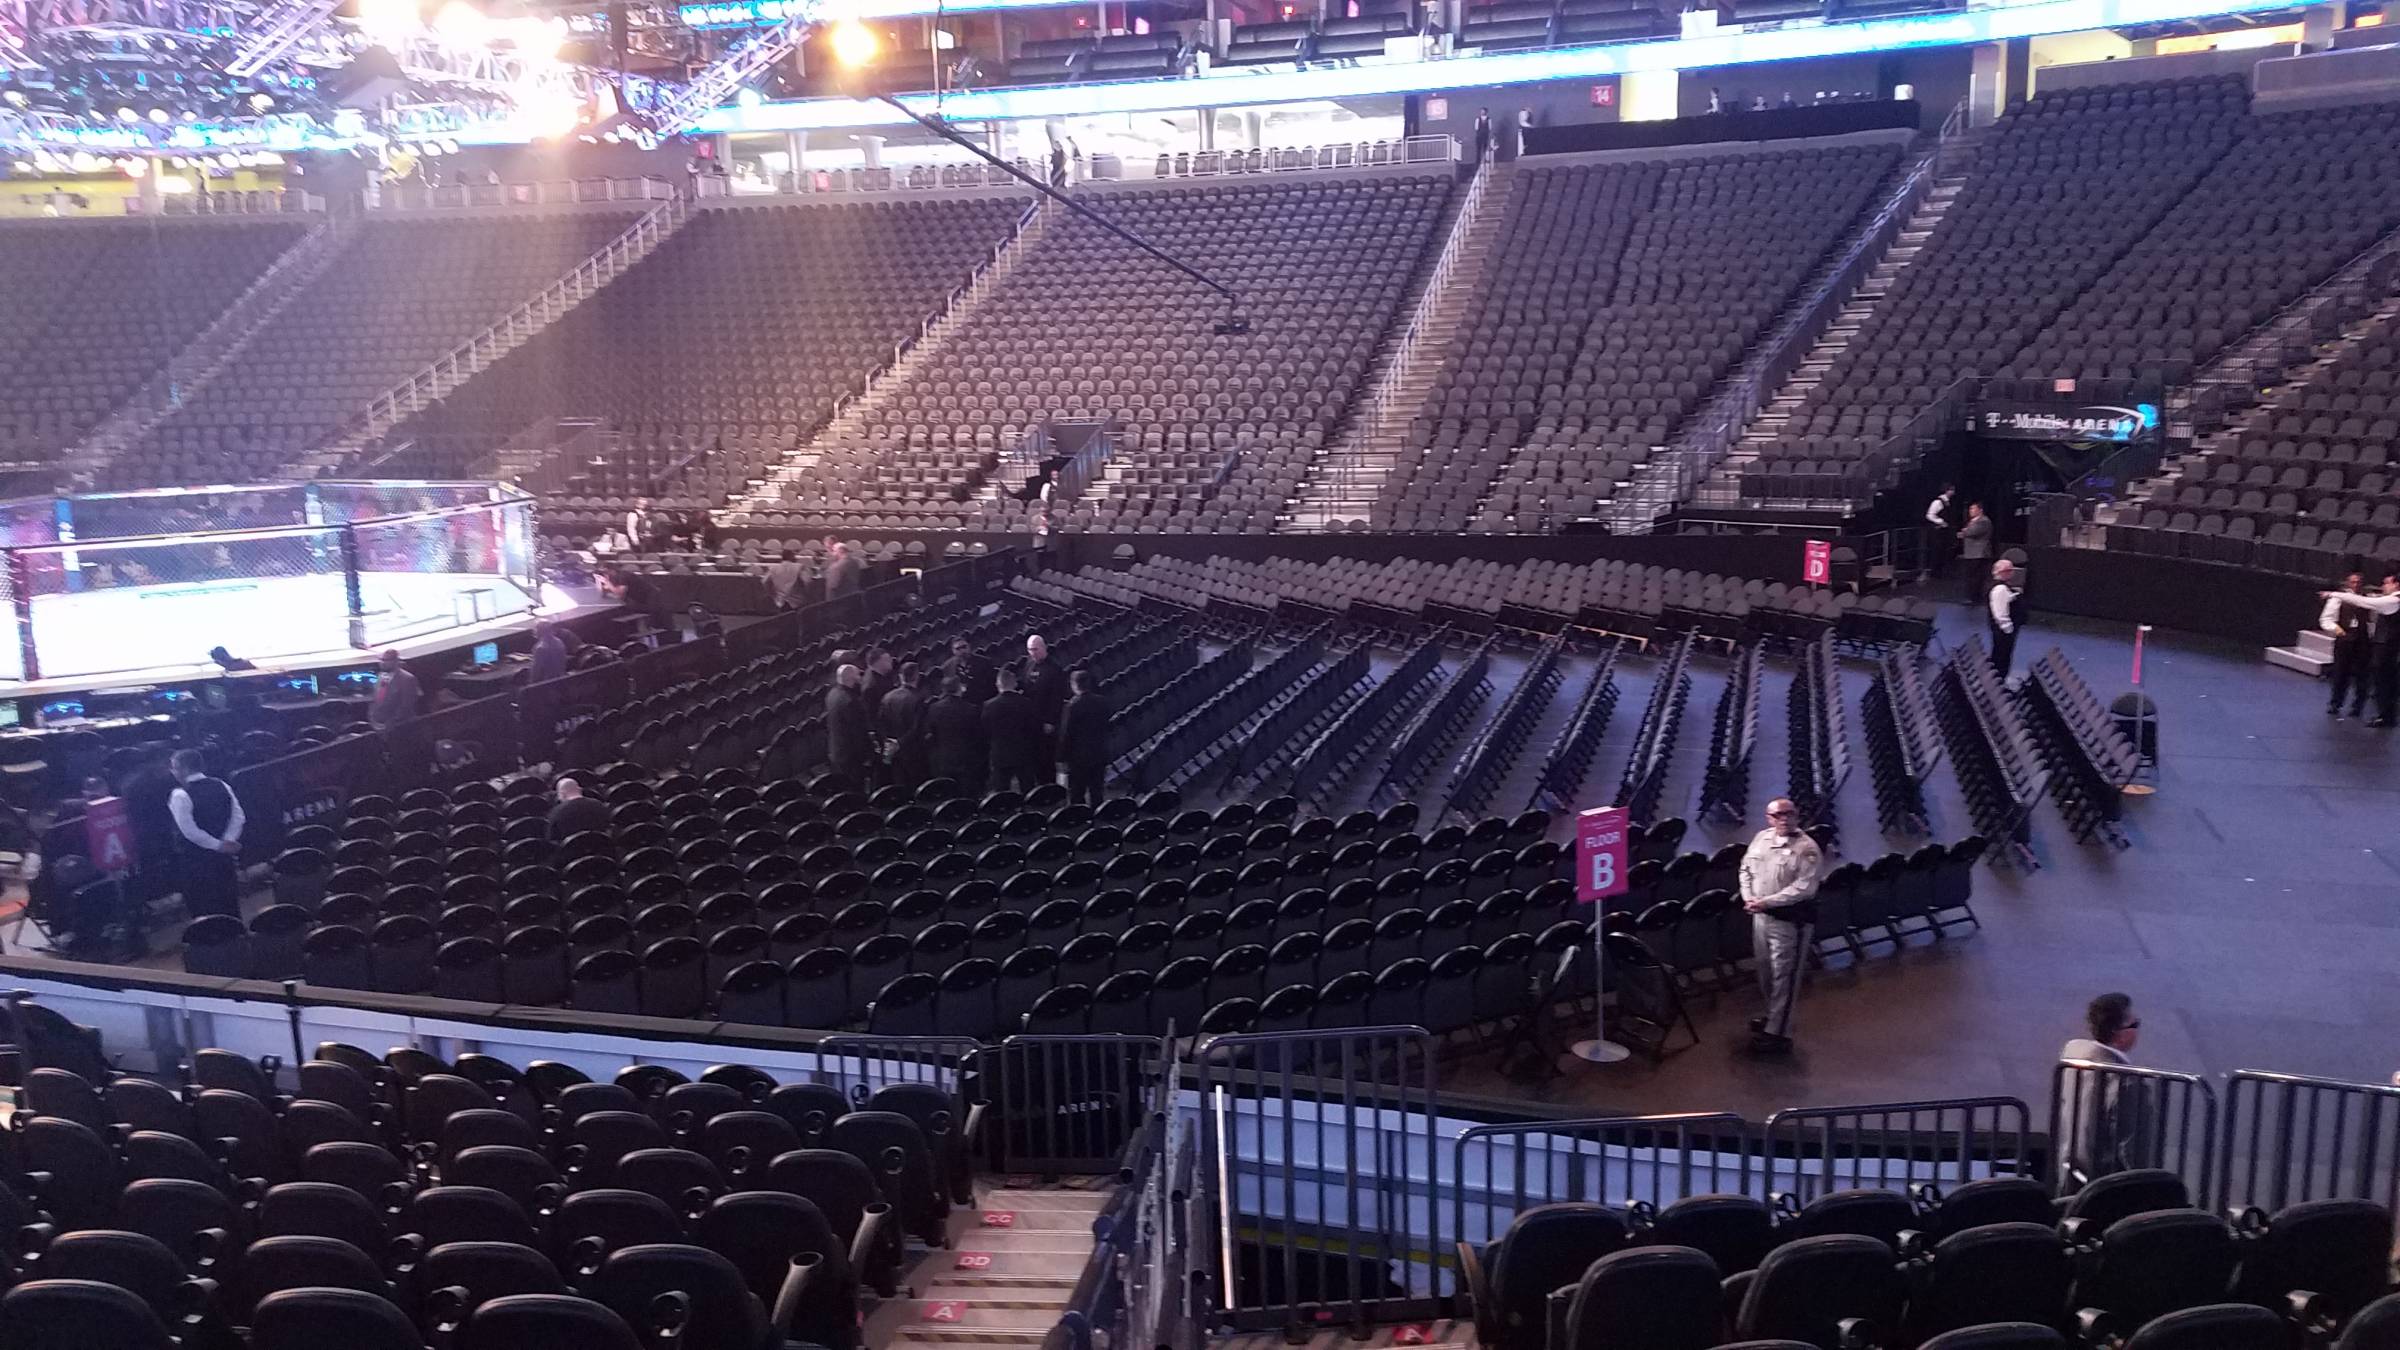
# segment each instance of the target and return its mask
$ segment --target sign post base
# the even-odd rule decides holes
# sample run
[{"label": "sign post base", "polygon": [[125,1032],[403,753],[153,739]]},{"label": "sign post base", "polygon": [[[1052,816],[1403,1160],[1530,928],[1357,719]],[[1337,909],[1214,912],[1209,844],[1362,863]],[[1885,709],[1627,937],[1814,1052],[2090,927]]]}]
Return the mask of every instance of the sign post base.
[{"label": "sign post base", "polygon": [[1577,1042],[1572,1048],[1572,1053],[1578,1058],[1590,1063],[1607,1064],[1622,1062],[1630,1057],[1631,1051],[1623,1045],[1604,1039],[1591,1039]]}]

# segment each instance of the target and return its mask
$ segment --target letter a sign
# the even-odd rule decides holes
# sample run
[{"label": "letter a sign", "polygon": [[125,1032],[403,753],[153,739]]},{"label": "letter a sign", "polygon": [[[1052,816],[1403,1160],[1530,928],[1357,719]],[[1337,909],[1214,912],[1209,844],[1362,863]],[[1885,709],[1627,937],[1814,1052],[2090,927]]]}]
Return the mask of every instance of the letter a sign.
[{"label": "letter a sign", "polygon": [[122,874],[131,870],[134,864],[133,834],[127,803],[120,797],[103,797],[88,804],[85,817],[85,830],[88,853],[92,862],[104,873]]}]

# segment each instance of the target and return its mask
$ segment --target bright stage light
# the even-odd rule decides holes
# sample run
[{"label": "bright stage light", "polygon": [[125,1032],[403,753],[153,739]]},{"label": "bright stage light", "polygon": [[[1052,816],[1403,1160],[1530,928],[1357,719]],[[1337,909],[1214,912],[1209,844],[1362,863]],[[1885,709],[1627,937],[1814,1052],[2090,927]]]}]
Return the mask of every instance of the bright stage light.
[{"label": "bright stage light", "polygon": [[148,115],[149,120],[154,124],[161,125],[169,124],[172,120],[172,114],[166,109],[161,107],[151,109]]},{"label": "bright stage light", "polygon": [[421,24],[421,16],[418,0],[358,0],[357,21],[371,41],[388,48],[414,34]]},{"label": "bright stage light", "polygon": [[881,44],[874,32],[855,20],[849,20],[836,25],[831,36],[833,51],[837,61],[844,66],[858,66],[872,62]]},{"label": "bright stage light", "polygon": [[481,47],[488,43],[492,32],[492,22],[468,0],[449,0],[436,15],[433,27],[444,41],[461,48]]},{"label": "bright stage light", "polygon": [[252,111],[258,113],[265,113],[273,107],[275,101],[272,95],[260,91],[250,96],[248,103]]}]

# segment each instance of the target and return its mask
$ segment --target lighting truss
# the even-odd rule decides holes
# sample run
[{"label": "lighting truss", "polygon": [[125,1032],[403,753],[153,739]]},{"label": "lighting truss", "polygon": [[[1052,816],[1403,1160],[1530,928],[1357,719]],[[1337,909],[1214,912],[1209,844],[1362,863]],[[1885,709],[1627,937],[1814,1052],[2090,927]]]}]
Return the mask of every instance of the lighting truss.
[{"label": "lighting truss", "polygon": [[279,0],[261,12],[245,34],[237,51],[225,67],[227,74],[242,78],[251,77],[327,23],[344,0]]},{"label": "lighting truss", "polygon": [[[0,0],[0,53],[14,48],[15,57],[29,67],[40,64],[29,51],[32,34],[81,34],[114,39],[133,37],[176,43],[218,41],[248,25],[256,6],[243,0]],[[0,54],[0,65],[12,58]]]},{"label": "lighting truss", "polygon": [[818,5],[804,1],[791,4],[784,18],[772,25],[737,41],[681,88],[660,99],[648,116],[662,138],[690,130],[747,84],[795,51],[811,30]]}]

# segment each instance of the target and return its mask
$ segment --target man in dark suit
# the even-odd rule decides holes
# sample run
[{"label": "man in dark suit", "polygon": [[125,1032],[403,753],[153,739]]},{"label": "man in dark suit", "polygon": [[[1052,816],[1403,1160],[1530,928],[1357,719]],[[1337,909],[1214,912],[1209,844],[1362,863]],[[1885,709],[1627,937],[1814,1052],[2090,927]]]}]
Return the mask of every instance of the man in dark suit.
[{"label": "man in dark suit", "polygon": [[981,706],[981,722],[987,746],[991,789],[1025,791],[1043,782],[1044,736],[1038,708],[1030,697],[1020,691],[1020,677],[1015,670],[1003,668],[997,674],[997,694]]},{"label": "man in dark suit", "polygon": [[1098,806],[1109,755],[1110,726],[1113,714],[1104,696],[1096,691],[1088,671],[1077,669],[1069,677],[1073,694],[1063,709],[1058,739],[1058,755],[1066,767],[1070,801]]},{"label": "man in dark suit", "polygon": [[928,749],[924,734],[925,699],[920,689],[921,671],[916,662],[909,662],[899,668],[897,685],[883,695],[878,711],[878,730],[889,747],[886,759],[886,782],[913,788],[926,778]]},{"label": "man in dark suit", "polygon": [[962,680],[952,678],[946,682],[941,696],[932,703],[925,714],[925,729],[930,771],[934,777],[953,779],[965,793],[981,792],[985,772],[986,746],[982,709]]},{"label": "man in dark suit", "polygon": [[890,653],[878,647],[870,647],[866,653],[861,688],[871,714],[879,710],[883,699],[897,684],[894,659]]},{"label": "man in dark suit", "polygon": [[1027,653],[1022,674],[1022,689],[1035,706],[1043,739],[1039,768],[1045,781],[1052,781],[1056,771],[1055,749],[1060,720],[1069,693],[1065,674],[1049,658],[1045,639],[1038,634],[1027,638]]},{"label": "man in dark suit", "polygon": [[828,691],[826,700],[827,754],[832,768],[861,786],[867,783],[872,739],[872,717],[861,689],[863,674],[856,664],[844,664],[837,669],[835,685]]},{"label": "man in dark suit", "polygon": [[996,694],[993,669],[990,664],[976,655],[973,645],[968,639],[961,637],[952,639],[950,647],[951,655],[942,668],[944,686],[953,681],[963,684],[965,698],[978,707]]}]

